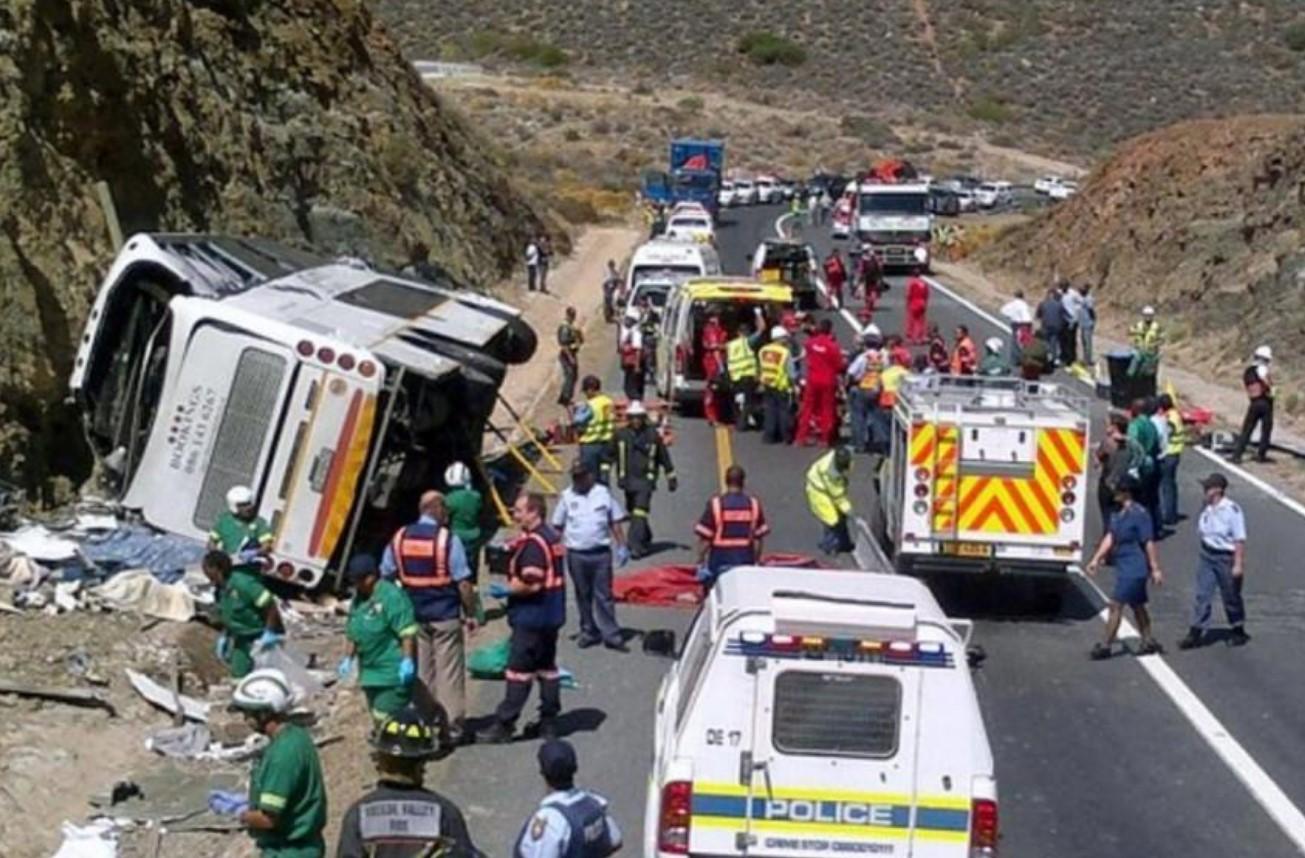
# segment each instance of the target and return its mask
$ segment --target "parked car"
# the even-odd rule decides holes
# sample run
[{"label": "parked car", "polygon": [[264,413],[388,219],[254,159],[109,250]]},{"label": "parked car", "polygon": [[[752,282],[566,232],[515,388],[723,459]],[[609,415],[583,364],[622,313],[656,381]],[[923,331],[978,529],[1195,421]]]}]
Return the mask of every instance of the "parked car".
[{"label": "parked car", "polygon": [[958,192],[944,189],[940,187],[930,188],[929,197],[929,209],[933,214],[943,216],[958,216],[962,210]]},{"label": "parked car", "polygon": [[736,196],[734,183],[730,181],[723,181],[718,192],[718,205],[722,208],[730,207],[736,204]]},{"label": "parked car", "polygon": [[1033,187],[1036,192],[1040,194],[1049,195],[1053,186],[1062,181],[1061,177],[1054,175],[1048,175],[1039,178],[1034,182]]},{"label": "parked car", "polygon": [[771,176],[759,176],[756,180],[757,197],[756,201],[760,204],[766,204],[780,201],[780,196],[777,190],[777,184],[775,178]]},{"label": "parked car", "polygon": [[1060,180],[1049,189],[1048,196],[1054,200],[1062,200],[1067,199],[1077,193],[1079,188],[1077,182],[1070,180]]},{"label": "parked car", "polygon": [[758,202],[756,183],[751,179],[736,179],[734,182],[734,205],[752,205]]},{"label": "parked car", "polygon": [[980,208],[989,209],[1009,203],[1011,199],[1011,183],[1002,181],[981,183],[975,191],[975,198]]}]

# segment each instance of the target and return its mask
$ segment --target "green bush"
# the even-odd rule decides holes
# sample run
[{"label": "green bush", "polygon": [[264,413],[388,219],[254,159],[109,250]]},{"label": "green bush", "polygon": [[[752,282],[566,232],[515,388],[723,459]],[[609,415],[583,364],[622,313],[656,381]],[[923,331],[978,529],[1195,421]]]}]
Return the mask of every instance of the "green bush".
[{"label": "green bush", "polygon": [[849,114],[842,117],[840,121],[840,130],[844,135],[856,138],[871,148],[884,148],[898,144],[899,140],[890,127],[884,122],[874,117],[860,114]]},{"label": "green bush", "polygon": [[568,53],[555,45],[541,42],[526,34],[506,34],[492,30],[474,31],[468,39],[466,52],[474,59],[492,55],[506,56],[518,62],[551,69],[566,65],[571,61]]},{"label": "green bush", "polygon": [[693,113],[701,112],[704,108],[705,104],[703,98],[696,96],[689,96],[678,100],[677,107],[681,110]]},{"label": "green bush", "polygon": [[1283,36],[1285,44],[1293,51],[1298,52],[1305,52],[1305,21],[1301,21],[1288,26],[1284,31]]},{"label": "green bush", "polygon": [[746,55],[751,61],[759,65],[769,65],[780,64],[791,67],[803,65],[807,58],[806,50],[802,46],[787,38],[767,31],[753,31],[742,36],[739,40],[737,48],[739,53]]},{"label": "green bush", "polygon": [[971,118],[981,121],[994,124],[1001,124],[1011,119],[1012,115],[1011,109],[1003,99],[991,96],[982,96],[972,101],[966,111]]}]

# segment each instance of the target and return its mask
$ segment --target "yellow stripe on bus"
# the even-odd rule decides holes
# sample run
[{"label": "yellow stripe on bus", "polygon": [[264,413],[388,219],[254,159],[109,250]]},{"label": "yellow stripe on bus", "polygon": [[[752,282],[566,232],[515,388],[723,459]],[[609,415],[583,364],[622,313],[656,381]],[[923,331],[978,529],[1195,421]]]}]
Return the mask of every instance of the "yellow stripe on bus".
[{"label": "yellow stripe on bus", "polygon": [[354,498],[354,493],[364,467],[374,427],[376,396],[366,395],[361,406],[355,430],[349,441],[340,481],[331,505],[317,555],[324,558],[331,557],[347,522]]}]

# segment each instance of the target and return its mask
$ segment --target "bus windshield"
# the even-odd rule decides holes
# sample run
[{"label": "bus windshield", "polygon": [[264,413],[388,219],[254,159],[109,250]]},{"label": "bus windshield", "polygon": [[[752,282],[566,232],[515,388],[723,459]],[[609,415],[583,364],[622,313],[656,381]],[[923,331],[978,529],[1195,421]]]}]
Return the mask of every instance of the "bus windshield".
[{"label": "bus windshield", "polygon": [[928,209],[928,194],[924,192],[883,192],[879,193],[861,193],[859,204],[861,213],[868,212],[905,215],[926,214]]}]

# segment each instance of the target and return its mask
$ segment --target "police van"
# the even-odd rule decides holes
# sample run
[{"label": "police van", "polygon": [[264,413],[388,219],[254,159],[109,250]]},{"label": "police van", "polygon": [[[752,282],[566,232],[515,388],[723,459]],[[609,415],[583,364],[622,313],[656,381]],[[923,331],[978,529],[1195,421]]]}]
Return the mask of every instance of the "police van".
[{"label": "police van", "polygon": [[887,855],[927,858],[974,858],[997,855],[997,796],[992,756],[965,656],[972,624],[947,618],[928,590],[916,579],[857,571],[740,567],[723,576],[701,608],[678,659],[663,681],[657,697],[653,763],[646,804],[644,857]]}]

